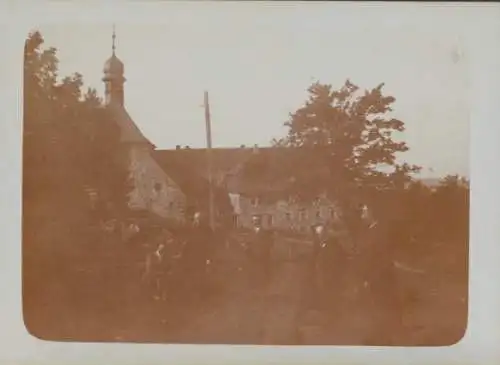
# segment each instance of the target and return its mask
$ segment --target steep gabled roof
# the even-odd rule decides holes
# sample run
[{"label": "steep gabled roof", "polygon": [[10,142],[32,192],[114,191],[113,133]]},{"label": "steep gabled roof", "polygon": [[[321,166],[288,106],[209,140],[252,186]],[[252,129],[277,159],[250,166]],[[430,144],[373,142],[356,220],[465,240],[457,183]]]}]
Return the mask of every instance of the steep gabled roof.
[{"label": "steep gabled roof", "polygon": [[[190,201],[195,201],[202,207],[208,204],[209,185],[206,177],[190,165],[188,160],[173,158],[173,155],[160,150],[153,152],[153,157],[159,165],[180,188]],[[214,192],[215,202],[218,207],[228,211],[232,209],[227,192],[223,189],[219,187],[215,187]]]},{"label": "steep gabled roof", "polygon": [[[267,166],[271,166],[282,153],[289,153],[289,149],[274,147],[260,147],[256,150],[249,148],[239,147],[241,148],[213,148],[211,152],[212,154],[212,164],[214,175],[223,174],[239,173],[244,165],[249,162],[253,162]],[[193,170],[204,176],[208,174],[207,163],[207,149],[203,148],[187,148],[181,149],[159,150],[156,152],[160,159],[167,159],[171,161],[175,161],[188,166]]]},{"label": "steep gabled roof", "polygon": [[154,146],[143,134],[132,119],[124,107],[119,104],[115,103],[111,103],[104,107],[107,112],[109,117],[116,122],[120,129],[121,137],[121,142],[127,143],[140,144],[147,144],[153,147]]},{"label": "steep gabled roof", "polygon": [[[226,189],[230,192],[239,193],[245,195],[259,195],[280,196],[285,183],[276,179],[277,167],[286,169],[294,166],[282,166],[287,156],[292,153],[300,153],[300,150],[281,147],[259,147],[256,154],[252,148],[212,148],[213,171],[216,176],[225,176]],[[193,171],[200,175],[206,177],[208,172],[207,165],[207,151],[204,147],[195,149],[181,149],[156,151],[161,160],[167,161],[174,161],[185,169]],[[423,183],[430,186],[435,186],[440,179],[423,179]],[[164,168],[169,171],[168,167]]]},{"label": "steep gabled roof", "polygon": [[[156,152],[160,159],[179,163],[188,166],[192,170],[203,176],[207,176],[207,150],[204,148],[190,148],[188,149],[160,150]],[[240,164],[244,163],[252,154],[252,150],[245,148],[212,148],[212,155],[213,171],[215,174],[226,173],[233,169]]]},{"label": "steep gabled roof", "polygon": [[[261,147],[256,150],[252,148],[239,148],[212,148],[213,171],[215,179],[223,177],[226,190],[233,193],[239,193],[245,195],[254,195],[265,191],[269,192],[282,190],[282,184],[272,178],[272,172],[276,163],[276,159],[282,157],[281,153],[289,153],[289,149],[268,147]],[[155,152],[160,165],[167,171],[173,171],[172,165],[175,164],[186,171],[191,171],[206,179],[208,173],[207,162],[207,150],[203,148],[201,149],[190,149],[160,150]],[[253,171],[248,173],[249,168]],[[216,181],[217,184],[222,181]]]}]

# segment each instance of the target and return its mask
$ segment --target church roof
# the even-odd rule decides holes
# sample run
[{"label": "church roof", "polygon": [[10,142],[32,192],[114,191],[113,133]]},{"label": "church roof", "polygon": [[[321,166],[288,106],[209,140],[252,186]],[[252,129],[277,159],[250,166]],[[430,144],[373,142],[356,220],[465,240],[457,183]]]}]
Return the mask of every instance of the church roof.
[{"label": "church roof", "polygon": [[122,61],[113,53],[111,57],[105,62],[104,66],[103,71],[106,75],[110,75],[121,76],[124,74],[124,65]]},{"label": "church roof", "polygon": [[121,132],[121,142],[127,143],[140,144],[148,144],[154,147],[154,146],[143,134],[137,126],[124,107],[117,103],[111,103],[105,106],[105,108],[109,114],[109,117],[115,121],[119,127]]}]

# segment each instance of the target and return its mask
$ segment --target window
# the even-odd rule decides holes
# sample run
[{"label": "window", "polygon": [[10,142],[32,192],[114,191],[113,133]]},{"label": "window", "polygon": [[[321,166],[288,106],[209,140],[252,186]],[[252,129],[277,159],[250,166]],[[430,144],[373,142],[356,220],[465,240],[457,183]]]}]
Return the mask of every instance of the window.
[{"label": "window", "polygon": [[305,209],[301,209],[299,212],[299,220],[302,221],[307,219],[307,211]]},{"label": "window", "polygon": [[315,217],[319,219],[320,217],[321,219],[321,212],[318,210],[317,212],[316,210]]},{"label": "window", "polygon": [[155,193],[157,193],[161,192],[161,191],[163,187],[161,183],[157,182],[155,183],[154,184],[154,189]]},{"label": "window", "polygon": [[361,209],[361,215],[363,219],[368,219],[370,214],[369,215],[369,210],[367,206],[365,205],[363,205]]},{"label": "window", "polygon": [[341,217],[340,213],[335,209],[334,208],[330,208],[330,218],[335,221],[339,221]]},{"label": "window", "polygon": [[287,212],[285,215],[285,217],[287,221],[291,221],[292,220],[292,216],[290,212]]},{"label": "window", "polygon": [[268,217],[268,222],[270,227],[272,227],[274,224],[274,216],[270,214]]},{"label": "window", "polygon": [[251,204],[253,207],[257,207],[259,204],[259,199],[258,197],[255,197],[251,198]]},{"label": "window", "polygon": [[97,209],[98,202],[99,198],[98,193],[94,190],[90,189],[88,192],[89,202],[90,200],[90,206],[93,210]]}]

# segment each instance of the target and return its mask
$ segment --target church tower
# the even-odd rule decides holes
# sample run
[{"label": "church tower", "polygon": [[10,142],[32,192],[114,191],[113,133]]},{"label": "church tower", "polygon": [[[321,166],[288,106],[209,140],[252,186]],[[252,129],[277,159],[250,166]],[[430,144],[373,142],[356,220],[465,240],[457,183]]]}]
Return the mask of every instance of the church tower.
[{"label": "church tower", "polygon": [[186,202],[186,197],[183,191],[159,165],[154,157],[155,147],[143,134],[127,111],[124,104],[124,64],[116,55],[115,46],[116,34],[113,26],[112,45],[112,55],[105,63],[103,71],[104,75],[102,79],[105,85],[105,95],[103,108],[109,119],[115,122],[119,129],[120,141],[126,148],[124,152],[128,155],[129,176],[133,185],[128,204],[131,209],[147,210],[165,218],[177,221],[183,221]]},{"label": "church tower", "polygon": [[114,27],[113,26],[112,43],[112,55],[105,63],[103,71],[104,75],[103,80],[105,84],[105,105],[116,104],[123,106],[124,104],[124,84],[126,80],[124,76],[124,65],[115,53],[115,46],[116,36]]}]

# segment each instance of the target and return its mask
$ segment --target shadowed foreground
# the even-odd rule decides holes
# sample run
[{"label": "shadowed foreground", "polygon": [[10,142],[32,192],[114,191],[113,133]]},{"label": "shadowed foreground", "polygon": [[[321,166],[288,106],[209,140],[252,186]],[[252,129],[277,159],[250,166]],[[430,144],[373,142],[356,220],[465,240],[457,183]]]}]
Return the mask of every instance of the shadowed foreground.
[{"label": "shadowed foreground", "polygon": [[[372,313],[385,310],[371,306],[369,302],[345,301],[339,304],[333,287],[330,296],[319,300],[309,279],[306,262],[308,245],[295,243],[291,251],[288,239],[279,238],[274,251],[272,278],[267,285],[257,282],[240,246],[234,242],[219,246],[212,264],[211,287],[197,302],[181,299],[152,300],[149,292],[142,287],[133,268],[118,267],[120,262],[127,262],[116,257],[116,250],[110,250],[114,255],[96,261],[90,244],[79,252],[72,252],[81,266],[72,264],[68,255],[55,266],[55,257],[48,258],[44,268],[41,256],[25,258],[25,320],[31,333],[46,340],[187,343],[295,345],[305,344],[314,345],[376,345],[384,330],[371,323]],[[466,281],[440,273],[440,281],[435,280],[436,276],[427,274],[403,273],[399,279],[405,289],[402,293],[404,306],[401,333],[391,334],[398,339],[396,345],[449,345],[462,337],[466,314]]]}]

